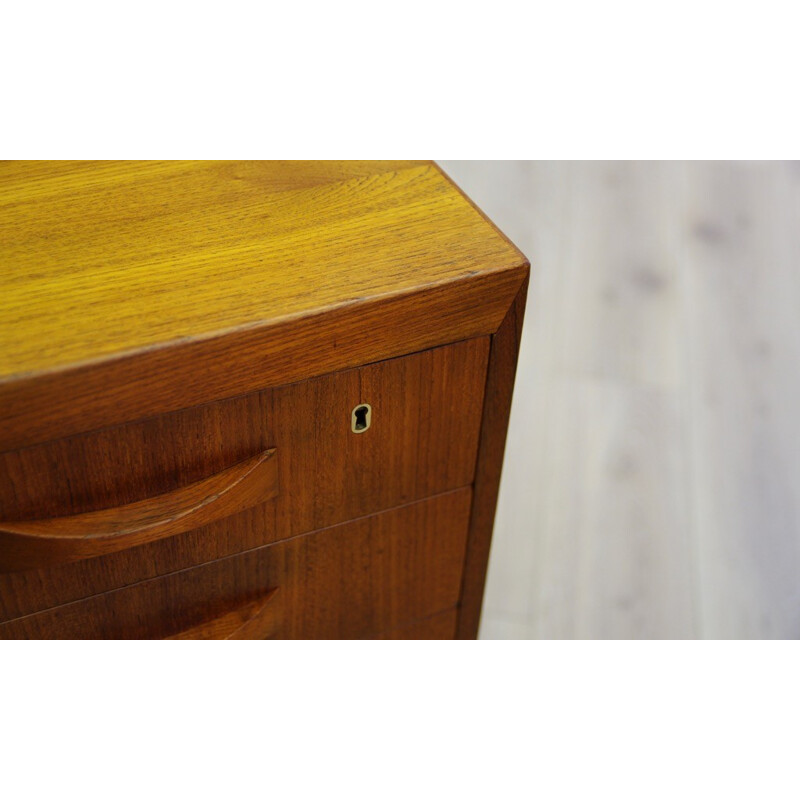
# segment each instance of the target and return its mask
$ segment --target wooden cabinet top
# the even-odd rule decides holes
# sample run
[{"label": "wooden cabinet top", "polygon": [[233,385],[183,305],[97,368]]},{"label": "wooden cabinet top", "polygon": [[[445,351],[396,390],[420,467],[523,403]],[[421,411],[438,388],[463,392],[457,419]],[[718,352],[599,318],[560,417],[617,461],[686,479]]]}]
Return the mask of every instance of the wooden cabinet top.
[{"label": "wooden cabinet top", "polygon": [[193,162],[8,162],[0,170],[0,449],[187,406],[496,331],[527,273],[526,259],[431,162]]},{"label": "wooden cabinet top", "polygon": [[496,231],[433,164],[409,162],[200,162],[7,162],[0,169],[0,380],[84,363],[180,341],[192,340],[372,300],[485,272],[517,266],[524,260],[512,245]]}]

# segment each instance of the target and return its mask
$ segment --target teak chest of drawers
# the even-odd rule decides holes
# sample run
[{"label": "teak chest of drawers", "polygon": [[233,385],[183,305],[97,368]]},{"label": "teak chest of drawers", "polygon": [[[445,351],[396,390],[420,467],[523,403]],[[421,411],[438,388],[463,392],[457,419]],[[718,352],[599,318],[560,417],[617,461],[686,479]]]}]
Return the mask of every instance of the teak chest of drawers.
[{"label": "teak chest of drawers", "polygon": [[0,165],[0,638],[470,638],[477,632],[528,280],[526,258],[429,162],[184,162],[32,163]]}]

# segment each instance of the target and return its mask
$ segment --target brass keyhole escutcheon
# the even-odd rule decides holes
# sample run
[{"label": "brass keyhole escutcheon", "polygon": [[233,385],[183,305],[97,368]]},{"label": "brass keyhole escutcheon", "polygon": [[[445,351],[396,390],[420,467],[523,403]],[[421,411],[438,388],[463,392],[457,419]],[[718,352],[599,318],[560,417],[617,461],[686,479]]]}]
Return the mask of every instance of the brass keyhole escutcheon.
[{"label": "brass keyhole escutcheon", "polygon": [[351,414],[351,430],[355,433],[362,433],[370,428],[372,417],[372,407],[368,404],[358,404],[353,410]]}]

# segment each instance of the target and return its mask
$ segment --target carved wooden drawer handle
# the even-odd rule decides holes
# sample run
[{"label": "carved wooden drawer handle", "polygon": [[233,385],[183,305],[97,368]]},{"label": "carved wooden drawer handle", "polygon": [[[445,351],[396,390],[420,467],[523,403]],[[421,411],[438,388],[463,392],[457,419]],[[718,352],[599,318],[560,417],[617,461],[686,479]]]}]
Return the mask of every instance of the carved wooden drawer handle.
[{"label": "carved wooden drawer handle", "polygon": [[198,482],[177,490],[123,506],[65,517],[26,521],[0,522],[0,572],[17,571],[94,557],[167,537],[205,525],[273,498],[278,494],[277,459],[273,448]]},{"label": "carved wooden drawer handle", "polygon": [[236,609],[175,634],[166,638],[174,640],[201,639],[266,639],[278,631],[279,615],[277,604],[273,602],[277,588],[269,591],[265,596],[245,604]]}]

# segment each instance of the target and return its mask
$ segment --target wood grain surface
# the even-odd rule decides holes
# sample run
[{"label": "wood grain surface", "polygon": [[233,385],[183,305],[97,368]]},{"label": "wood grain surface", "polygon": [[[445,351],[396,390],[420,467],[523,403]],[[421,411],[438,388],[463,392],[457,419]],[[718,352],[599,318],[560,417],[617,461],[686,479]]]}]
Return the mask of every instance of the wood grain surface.
[{"label": "wood grain surface", "polygon": [[280,628],[282,621],[282,610],[275,599],[279,589],[270,589],[264,595],[223,613],[194,625],[166,638],[173,640],[219,640],[264,639],[271,638]]},{"label": "wood grain surface", "polygon": [[515,271],[526,262],[519,252],[481,216],[434,164],[389,162],[327,163],[205,162],[36,164],[0,165],[0,450],[167,411],[495,331],[523,277]]},{"label": "wood grain surface", "polygon": [[[0,624],[0,638],[160,638],[177,635],[255,601],[271,589],[278,588],[275,599],[284,617],[273,635],[280,638],[359,638],[386,635],[392,638],[410,634],[409,625],[454,608],[458,600],[471,500],[470,487],[436,497],[190,569]],[[429,634],[448,633],[447,620],[441,620]]]},{"label": "wood grain surface", "polygon": [[437,613],[426,618],[381,634],[375,637],[376,639],[417,640],[441,639],[446,640],[455,638],[457,618],[457,609]]},{"label": "wood grain surface", "polygon": [[458,619],[458,638],[474,639],[478,635],[482,603],[500,481],[518,355],[527,298],[528,281],[526,277],[498,332],[492,337],[485,392],[474,488],[474,496]]},{"label": "wood grain surface", "polygon": [[[137,502],[202,480],[275,446],[279,477],[278,497],[225,519],[173,537],[95,559],[0,576],[0,619],[7,619],[176,570],[467,485],[473,481],[482,409],[489,340],[485,337],[307,381],[146,420],[0,454],[0,519],[27,519],[81,514]],[[373,406],[372,427],[362,435],[350,432],[350,411],[362,401]]]},{"label": "wood grain surface", "polygon": [[[38,162],[0,165],[0,495],[0,516],[12,536],[77,521],[82,526],[119,517],[123,508],[153,518],[150,497],[180,497],[271,447],[277,450],[278,496],[189,530],[179,526],[170,537],[73,563],[19,562],[27,571],[0,575],[0,619],[21,635],[199,636],[259,625],[258,598],[276,587],[287,609],[286,636],[452,635],[461,601],[459,636],[476,634],[528,269],[523,255],[435,165],[428,162]],[[334,541],[328,532],[348,519],[357,531],[384,530],[373,514],[391,508],[415,531],[396,535],[396,552],[379,546],[352,587],[360,598],[351,609],[330,544],[319,558],[333,563],[331,574],[314,571],[315,541]],[[410,504],[449,492],[462,493],[450,519],[403,511]],[[372,405],[371,429],[355,436],[350,429],[351,409],[362,402]],[[291,554],[292,565],[270,573],[255,554]],[[465,540],[477,459],[478,478],[468,546]],[[448,571],[419,581],[443,558]],[[358,559],[374,545],[355,536]],[[354,557],[348,545],[337,558]]]},{"label": "wood grain surface", "polygon": [[51,373],[31,379],[0,383],[0,451],[201,404],[421,350],[495,332],[523,280],[523,268],[468,279],[377,302],[359,303],[319,316],[310,316],[281,325],[243,331],[205,341],[161,349],[60,373]]},{"label": "wood grain surface", "polygon": [[279,481],[275,450],[271,449],[205,479],[165,494],[159,494],[131,504],[74,515],[17,521],[0,520],[0,572],[13,572],[90,558],[156,541],[204,526],[270,500],[277,496]]}]

